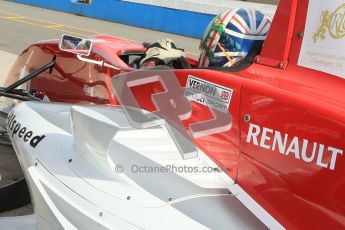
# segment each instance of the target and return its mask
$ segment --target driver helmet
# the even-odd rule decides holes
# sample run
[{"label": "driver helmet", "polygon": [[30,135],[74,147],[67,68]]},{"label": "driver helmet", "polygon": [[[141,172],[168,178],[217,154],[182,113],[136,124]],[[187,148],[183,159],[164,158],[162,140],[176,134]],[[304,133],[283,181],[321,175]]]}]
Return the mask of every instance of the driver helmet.
[{"label": "driver helmet", "polygon": [[200,47],[199,67],[229,67],[238,65],[248,54],[255,46],[262,46],[264,40],[265,40],[271,24],[271,19],[262,12],[254,9],[246,8],[238,8],[229,10],[215,17],[208,26],[201,40]]}]

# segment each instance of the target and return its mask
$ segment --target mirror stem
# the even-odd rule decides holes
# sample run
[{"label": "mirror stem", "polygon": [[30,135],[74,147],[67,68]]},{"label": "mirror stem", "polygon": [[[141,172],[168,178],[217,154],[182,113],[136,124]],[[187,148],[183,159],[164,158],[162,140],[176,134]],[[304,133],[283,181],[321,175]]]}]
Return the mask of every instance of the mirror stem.
[{"label": "mirror stem", "polygon": [[102,68],[103,66],[117,70],[120,70],[120,68],[118,68],[109,64],[104,62],[104,60],[100,61],[93,60],[85,58],[80,55],[77,55],[78,60],[90,63],[101,66]]}]

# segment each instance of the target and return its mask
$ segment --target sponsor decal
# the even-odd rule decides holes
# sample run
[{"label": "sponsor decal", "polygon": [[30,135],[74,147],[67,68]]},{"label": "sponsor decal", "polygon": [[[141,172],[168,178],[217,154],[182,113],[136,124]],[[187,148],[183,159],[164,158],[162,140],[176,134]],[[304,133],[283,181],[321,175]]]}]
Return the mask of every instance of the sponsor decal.
[{"label": "sponsor decal", "polygon": [[191,100],[225,113],[229,111],[228,110],[233,92],[233,90],[201,79],[197,78],[193,76],[189,75],[187,81],[185,89],[185,97]]},{"label": "sponsor decal", "polygon": [[327,33],[333,38],[335,39],[339,39],[345,36],[345,3],[343,3],[336,9],[333,12],[328,10],[323,10],[321,14],[321,23],[316,32],[314,33],[313,38],[313,43],[317,43],[318,40],[325,40]]},{"label": "sponsor decal", "polygon": [[9,132],[9,135],[13,137],[16,135],[16,136],[24,141],[29,143],[31,147],[36,148],[36,146],[47,136],[43,135],[35,135],[33,132],[16,120],[16,116],[11,112],[8,117],[7,122],[7,128]]},{"label": "sponsor decal", "polygon": [[313,163],[320,167],[327,168],[325,169],[335,170],[336,165],[337,157],[343,155],[343,150],[330,146],[305,139],[302,139],[296,136],[292,137],[288,134],[284,134],[278,131],[260,126],[255,124],[250,123],[246,140],[246,142],[274,152],[277,151],[281,154],[287,156],[291,155],[297,159],[303,161],[307,163]]},{"label": "sponsor decal", "polygon": [[303,41],[298,61],[298,65],[331,74],[345,79],[345,48],[344,44],[345,40],[345,2],[341,0],[323,1],[325,0],[312,0],[314,1],[309,1],[308,10],[305,29],[304,28]]}]

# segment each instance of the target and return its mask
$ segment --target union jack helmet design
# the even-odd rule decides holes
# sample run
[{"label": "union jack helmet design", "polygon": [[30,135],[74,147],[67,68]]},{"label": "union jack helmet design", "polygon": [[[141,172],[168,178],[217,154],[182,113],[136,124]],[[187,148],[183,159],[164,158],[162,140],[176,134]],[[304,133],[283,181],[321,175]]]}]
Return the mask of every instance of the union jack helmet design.
[{"label": "union jack helmet design", "polygon": [[215,17],[208,26],[202,38],[200,45],[200,50],[199,67],[230,67],[240,62],[250,51],[255,45],[262,45],[263,41],[265,40],[271,24],[271,19],[266,15],[263,12],[248,8],[241,8],[237,9],[231,9]]}]

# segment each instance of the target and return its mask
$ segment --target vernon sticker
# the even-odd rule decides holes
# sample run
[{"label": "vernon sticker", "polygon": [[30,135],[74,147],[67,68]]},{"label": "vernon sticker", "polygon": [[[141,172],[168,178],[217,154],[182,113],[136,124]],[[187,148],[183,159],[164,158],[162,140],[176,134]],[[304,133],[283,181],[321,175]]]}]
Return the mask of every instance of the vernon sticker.
[{"label": "vernon sticker", "polygon": [[204,105],[225,113],[229,111],[228,110],[233,92],[233,90],[198,78],[189,75],[187,81],[185,91],[185,97],[191,100]]}]

